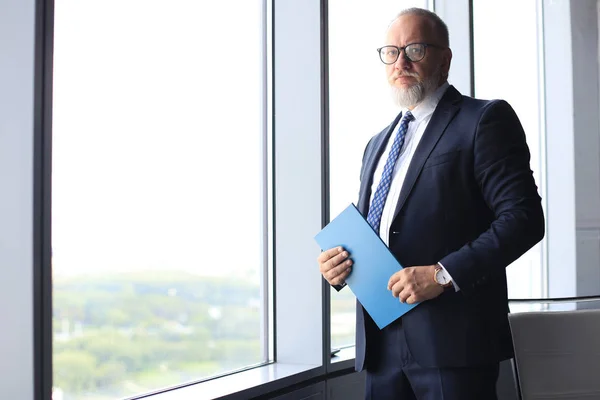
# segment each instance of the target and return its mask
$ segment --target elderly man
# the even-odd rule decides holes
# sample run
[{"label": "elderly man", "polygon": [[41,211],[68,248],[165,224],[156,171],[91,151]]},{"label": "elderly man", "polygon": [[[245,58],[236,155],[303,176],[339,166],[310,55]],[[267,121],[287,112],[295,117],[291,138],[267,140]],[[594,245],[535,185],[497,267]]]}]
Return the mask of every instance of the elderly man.
[{"label": "elderly man", "polygon": [[[367,371],[366,399],[473,400],[494,399],[500,361],[511,358],[513,352],[507,316],[508,311],[506,267],[544,237],[544,219],[541,203],[529,164],[530,155],[522,127],[513,109],[505,101],[483,101],[461,95],[447,80],[452,57],[447,26],[436,14],[423,9],[408,9],[399,14],[388,28],[385,45],[378,50],[396,101],[401,111],[389,126],[370,140],[363,157],[358,208],[405,268],[390,276],[387,289],[402,302],[423,303],[380,331],[361,305],[357,303],[356,369]],[[328,282],[339,290],[352,269],[352,255],[339,247],[323,251],[318,260],[321,273]]]}]

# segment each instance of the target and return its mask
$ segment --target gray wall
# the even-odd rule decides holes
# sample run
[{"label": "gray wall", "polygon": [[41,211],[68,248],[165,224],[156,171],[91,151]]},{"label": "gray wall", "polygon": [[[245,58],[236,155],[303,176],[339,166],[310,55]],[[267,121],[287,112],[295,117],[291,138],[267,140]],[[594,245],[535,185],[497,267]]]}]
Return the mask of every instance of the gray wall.
[{"label": "gray wall", "polygon": [[599,110],[598,29],[598,13],[596,0],[579,0],[571,2],[572,48],[574,120],[574,144],[576,227],[577,292],[579,296],[600,294],[600,143]]},{"label": "gray wall", "polygon": [[550,297],[564,297],[600,294],[600,153],[599,122],[598,18],[597,0],[554,0],[543,2],[545,57],[544,68],[545,80],[543,101],[545,105],[547,188],[547,235],[548,293]]},{"label": "gray wall", "polygon": [[0,198],[0,272],[1,276],[0,301],[0,319],[2,326],[0,337],[0,397],[4,399],[33,400],[33,382],[33,222],[32,217],[33,203],[34,61],[34,25],[35,9],[33,0],[0,0],[0,187],[2,191]]}]

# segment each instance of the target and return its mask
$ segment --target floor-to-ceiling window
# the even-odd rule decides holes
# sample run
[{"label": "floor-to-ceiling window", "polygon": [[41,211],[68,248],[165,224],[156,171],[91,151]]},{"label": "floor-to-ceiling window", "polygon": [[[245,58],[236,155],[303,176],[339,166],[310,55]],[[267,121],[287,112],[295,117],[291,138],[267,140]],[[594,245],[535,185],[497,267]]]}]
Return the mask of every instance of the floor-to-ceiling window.
[{"label": "floor-to-ceiling window", "polygon": [[212,376],[267,361],[261,283],[265,263],[264,166],[266,157],[264,141],[264,5],[262,0],[213,2],[186,1],[90,1],[56,0],[55,17],[52,208],[54,388],[54,400],[98,400],[122,398]]}]

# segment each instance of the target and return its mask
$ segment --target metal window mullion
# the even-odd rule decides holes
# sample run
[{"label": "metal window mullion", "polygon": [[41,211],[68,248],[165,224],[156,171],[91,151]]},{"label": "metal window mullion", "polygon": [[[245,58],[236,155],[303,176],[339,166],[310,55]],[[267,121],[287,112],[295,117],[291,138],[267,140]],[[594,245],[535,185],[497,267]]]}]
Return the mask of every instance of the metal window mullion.
[{"label": "metal window mullion", "polygon": [[263,54],[262,77],[262,141],[261,145],[262,155],[262,197],[261,201],[262,207],[262,260],[260,282],[261,310],[261,341],[263,361],[270,362],[274,360],[273,331],[274,323],[273,290],[273,216],[272,187],[273,183],[272,174],[272,142],[271,138],[272,128],[271,118],[273,114],[271,109],[272,99],[271,91],[272,87],[272,0],[263,0],[262,21],[262,33],[263,41],[262,50]]},{"label": "metal window mullion", "polygon": [[[545,61],[544,19],[544,7],[543,0],[537,0],[537,7],[538,67],[538,88],[539,116],[539,151],[540,157],[539,161],[540,179],[540,190],[545,213],[548,209],[547,188],[547,167],[546,120]],[[541,248],[541,297],[549,297],[549,292],[548,253],[547,238],[545,237],[540,244]],[[546,219],[546,232],[548,227]]]},{"label": "metal window mullion", "polygon": [[35,53],[34,66],[35,70],[34,83],[34,146],[33,150],[34,168],[33,193],[33,240],[34,334],[34,399],[45,400],[52,396],[53,377],[52,314],[51,230],[51,177],[52,155],[52,112],[54,1],[50,0],[36,0]]}]

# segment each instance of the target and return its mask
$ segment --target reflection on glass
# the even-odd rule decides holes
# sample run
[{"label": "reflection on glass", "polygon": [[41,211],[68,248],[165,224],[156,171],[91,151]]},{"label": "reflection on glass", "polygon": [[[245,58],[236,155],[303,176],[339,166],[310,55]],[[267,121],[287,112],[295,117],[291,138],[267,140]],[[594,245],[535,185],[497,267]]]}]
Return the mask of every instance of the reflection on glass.
[{"label": "reflection on glass", "polygon": [[[474,26],[475,95],[480,98],[489,99],[501,98],[509,102],[517,114],[524,128],[531,154],[531,165],[538,188],[543,189],[543,172],[541,142],[543,133],[540,124],[541,112],[539,98],[540,89],[539,70],[540,62],[538,54],[539,44],[538,37],[536,1],[526,2],[515,0],[496,2],[485,0],[475,0],[473,4]],[[509,298],[542,298],[543,279],[542,268],[542,243],[538,244],[507,268],[508,290]],[[509,21],[520,29],[507,30],[501,21]],[[518,59],[518,67],[512,66],[498,60],[515,60]],[[514,49],[528,49],[518,52],[518,58],[514,56]],[[501,30],[503,35],[497,35]]]},{"label": "reflection on glass", "polygon": [[[330,214],[332,218],[338,214],[350,203],[357,202],[359,187],[359,175],[363,151],[369,139],[390,123],[399,111],[392,102],[383,64],[380,59],[376,49],[384,45],[385,34],[388,25],[402,9],[410,7],[427,7],[427,0],[376,0],[367,3],[363,0],[329,0],[329,59],[330,163]],[[355,299],[350,289],[346,288],[339,292],[331,290],[331,342],[332,348],[354,345],[355,327]]]},{"label": "reflection on glass", "polygon": [[[262,149],[262,63],[263,0],[226,2],[114,0],[103,1],[57,0],[55,20],[52,231],[53,267],[54,400],[106,400],[135,395],[263,362],[265,340],[261,337],[260,276],[263,267],[262,164],[265,156]],[[223,43],[238,43],[242,35],[244,44],[236,47],[235,61],[222,59]]]}]

